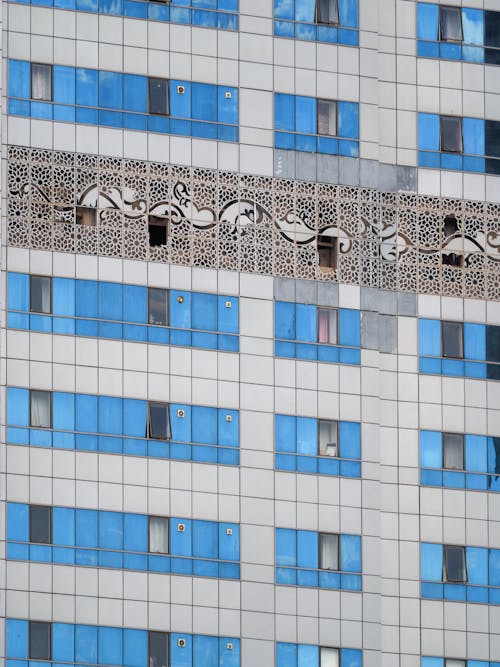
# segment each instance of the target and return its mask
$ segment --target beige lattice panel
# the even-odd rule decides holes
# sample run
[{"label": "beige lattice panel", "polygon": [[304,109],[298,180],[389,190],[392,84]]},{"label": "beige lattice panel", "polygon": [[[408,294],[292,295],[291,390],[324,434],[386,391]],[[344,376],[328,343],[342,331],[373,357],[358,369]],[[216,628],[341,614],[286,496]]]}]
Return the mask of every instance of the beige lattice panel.
[{"label": "beige lattice panel", "polygon": [[[330,282],[338,282],[403,291],[494,300],[500,300],[500,205],[424,196],[408,193],[383,193],[369,189],[260,177],[212,170],[10,146],[8,164],[8,244],[12,246],[135,259]],[[319,269],[317,242],[318,234],[335,237],[337,245],[337,263],[329,272]],[[149,247],[148,222],[149,215],[166,217],[169,231],[166,245]],[[93,227],[76,223],[76,206],[97,208],[97,223]]]}]

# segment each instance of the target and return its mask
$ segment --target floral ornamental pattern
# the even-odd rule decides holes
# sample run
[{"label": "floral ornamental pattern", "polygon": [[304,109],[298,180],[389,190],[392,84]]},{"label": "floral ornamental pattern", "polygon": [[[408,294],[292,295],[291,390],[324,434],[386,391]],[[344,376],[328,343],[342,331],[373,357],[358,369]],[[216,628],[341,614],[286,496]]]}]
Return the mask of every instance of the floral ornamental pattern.
[{"label": "floral ornamental pattern", "polygon": [[[11,146],[9,150],[8,185],[8,243],[12,246],[128,258],[332,282],[341,282],[394,290],[500,300],[500,204],[421,196],[413,193],[384,193],[372,189],[272,178],[157,163]],[[319,266],[318,238],[331,237],[335,259],[330,270]],[[150,245],[149,224],[152,219],[162,219],[167,227],[164,245]],[[83,224],[77,213],[82,208],[93,213],[92,223]]]}]

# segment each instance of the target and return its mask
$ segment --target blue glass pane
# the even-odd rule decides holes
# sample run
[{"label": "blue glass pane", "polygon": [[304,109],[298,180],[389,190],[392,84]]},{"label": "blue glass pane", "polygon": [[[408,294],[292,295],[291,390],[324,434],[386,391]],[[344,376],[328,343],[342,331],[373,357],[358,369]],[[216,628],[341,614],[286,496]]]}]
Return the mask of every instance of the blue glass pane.
[{"label": "blue glass pane", "polygon": [[303,454],[308,454],[314,456],[318,455],[318,424],[317,419],[298,417],[296,421],[297,437],[297,452]]},{"label": "blue glass pane", "polygon": [[148,552],[148,517],[144,515],[125,513],[123,516],[123,527],[124,531],[123,548],[128,551],[139,552]]},{"label": "blue glass pane", "polygon": [[484,325],[478,324],[464,323],[464,356],[466,359],[483,360],[486,358],[486,329]]},{"label": "blue glass pane", "polygon": [[358,4],[357,0],[338,0],[339,14],[340,25],[354,28],[358,27],[359,22],[358,15]]},{"label": "blue glass pane", "polygon": [[61,278],[54,277],[52,280],[52,312],[56,315],[63,315],[74,316],[75,312],[75,284],[73,279]]},{"label": "blue glass pane", "polygon": [[295,21],[314,23],[315,19],[315,0],[300,0],[295,3]]},{"label": "blue glass pane", "polygon": [[356,103],[338,101],[338,136],[342,137],[355,139],[359,138],[359,105]]},{"label": "blue glass pane", "polygon": [[417,35],[419,39],[436,41],[438,38],[439,16],[439,9],[438,5],[425,3],[417,3]]},{"label": "blue glass pane", "polygon": [[317,134],[316,119],[316,105],[317,103],[315,98],[300,96],[295,96],[295,131],[308,134]]},{"label": "blue glass pane", "polygon": [[440,120],[439,115],[434,114],[418,113],[418,149],[439,151],[440,147]]},{"label": "blue glass pane", "polygon": [[488,549],[473,547],[467,547],[466,551],[467,573],[468,583],[478,585],[488,584]]},{"label": "blue glass pane", "polygon": [[276,441],[276,452],[296,452],[296,417],[285,415],[275,415],[275,425],[276,433],[275,437]]},{"label": "blue glass pane", "polygon": [[487,440],[486,436],[466,435],[465,439],[466,443],[466,462],[465,466],[467,471],[478,472],[486,472],[488,467],[487,462]]},{"label": "blue glass pane", "polygon": [[74,625],[59,623],[52,623],[52,659],[57,661],[74,662],[74,657],[75,629]]},{"label": "blue glass pane", "polygon": [[443,549],[441,544],[421,543],[421,578],[425,581],[442,581],[443,561]]},{"label": "blue glass pane", "polygon": [[99,432],[107,434],[122,434],[122,399],[113,397],[101,396],[99,398]]},{"label": "blue glass pane", "polygon": [[361,572],[361,537],[354,535],[340,535],[340,569],[345,572]]},{"label": "blue glass pane", "polygon": [[421,431],[420,436],[420,465],[424,468],[436,468],[440,469],[443,467],[442,444],[442,434],[439,432],[425,431]]},{"label": "blue glass pane", "polygon": [[[170,111],[172,117],[181,118],[191,118],[191,85],[189,82],[177,80],[170,80]],[[182,87],[184,91],[183,93],[178,92],[178,88]]]},{"label": "blue glass pane", "polygon": [[142,438],[146,437],[147,431],[147,418],[148,406],[146,401],[131,399],[123,399],[123,434],[129,436]]},{"label": "blue glass pane", "polygon": [[219,640],[219,653],[220,667],[240,667],[240,639],[221,637]]},{"label": "blue glass pane", "polygon": [[97,664],[97,627],[76,624],[75,629],[75,652],[76,662],[83,663]]},{"label": "blue glass pane", "polygon": [[98,71],[89,69],[77,68],[76,71],[76,103],[81,105],[97,107],[99,103],[98,94]]},{"label": "blue glass pane", "polygon": [[96,281],[76,280],[76,315],[88,318],[97,317],[97,285]]},{"label": "blue glass pane", "polygon": [[75,398],[73,394],[56,392],[53,392],[52,397],[52,417],[53,429],[62,430],[74,431],[75,427],[75,410],[74,406],[75,402]]},{"label": "blue glass pane", "polygon": [[148,109],[148,79],[144,76],[125,74],[123,77],[123,110],[147,113]]},{"label": "blue glass pane", "polygon": [[296,531],[291,529],[276,528],[276,564],[278,565],[297,566],[297,544]]},{"label": "blue glass pane", "polygon": [[360,347],[360,312],[356,310],[344,309],[339,309],[339,343],[342,345],[346,345],[356,347]]},{"label": "blue glass pane", "polygon": [[424,355],[437,356],[441,356],[441,328],[439,320],[433,320],[419,319],[419,354]]},{"label": "blue glass pane", "polygon": [[339,422],[340,457],[341,456],[346,458],[359,459],[361,455],[361,432],[359,423],[351,422]]},{"label": "blue glass pane", "polygon": [[239,96],[238,89],[233,87],[219,86],[217,92],[218,101],[217,116],[219,123],[238,124],[238,102]]},{"label": "blue glass pane", "polygon": [[318,569],[318,533],[311,531],[299,530],[297,533],[297,566],[312,569]]},{"label": "blue glass pane", "polygon": [[77,394],[75,402],[75,411],[76,415],[75,419],[76,425],[76,430],[81,432],[94,433],[98,432],[98,397],[93,395]]},{"label": "blue glass pane", "polygon": [[52,511],[53,530],[53,543],[57,545],[71,546],[75,546],[75,510],[71,508],[58,507],[54,507]]},{"label": "blue glass pane", "polygon": [[10,387],[7,390],[7,424],[10,426],[30,426],[30,406],[29,389]]},{"label": "blue glass pane", "polygon": [[31,97],[30,62],[13,60],[9,60],[8,81],[8,93],[9,97],[17,97],[27,99]]},{"label": "blue glass pane", "polygon": [[14,310],[29,311],[29,275],[14,273],[8,273],[8,308]]},{"label": "blue glass pane", "polygon": [[98,515],[96,510],[88,510],[78,509],[76,512],[76,545],[84,547],[97,547],[98,519]]},{"label": "blue glass pane", "polygon": [[298,667],[318,667],[320,657],[319,654],[319,647],[317,646],[301,644],[302,645],[298,645]]},{"label": "blue glass pane", "polygon": [[98,627],[98,662],[109,665],[123,665],[122,650],[122,631],[120,628],[104,627]]},{"label": "blue glass pane", "polygon": [[219,557],[221,560],[234,561],[239,561],[240,555],[240,527],[236,524],[229,524],[223,522],[219,524]]},{"label": "blue glass pane", "polygon": [[296,335],[295,312],[295,304],[286,302],[275,302],[275,334],[276,338],[287,340],[295,340]]},{"label": "blue glass pane", "polygon": [[463,130],[463,135],[464,153],[472,155],[477,155],[481,156],[485,155],[485,125],[484,120],[471,118],[463,118],[462,122]]},{"label": "blue glass pane", "polygon": [[295,99],[293,95],[279,93],[275,93],[274,105],[275,113],[275,130],[294,131],[295,129]]},{"label": "blue glass pane", "polygon": [[99,73],[99,106],[111,109],[115,109],[119,110],[123,108],[123,77],[122,73],[104,71],[100,70]]},{"label": "blue glass pane", "polygon": [[[218,443],[222,446],[238,447],[239,443],[239,416],[238,411],[218,409]],[[229,417],[231,421],[227,421]]]},{"label": "blue glass pane", "polygon": [[118,512],[101,511],[99,514],[99,545],[101,548],[116,549],[123,549],[123,515]]},{"label": "blue glass pane", "polygon": [[463,40],[465,44],[483,45],[484,41],[484,12],[481,10],[464,7],[462,10],[462,18]]},{"label": "blue glass pane", "polygon": [[142,667],[148,664],[148,632],[143,630],[123,629],[123,654],[124,660],[123,665],[126,667]]},{"label": "blue glass pane", "polygon": [[219,650],[219,641],[217,637],[195,635],[193,639],[193,658],[195,667],[203,665],[203,667],[219,667],[219,658],[218,654]]},{"label": "blue glass pane", "polygon": [[202,83],[192,83],[192,112],[191,116],[193,119],[217,121],[217,88],[215,85]]},{"label": "blue glass pane", "polygon": [[316,306],[312,305],[296,304],[296,338],[300,341],[315,342],[317,339],[317,310]]},{"label": "blue glass pane", "polygon": [[[180,519],[170,519],[170,543],[172,555],[177,555],[192,556],[192,526],[190,520]],[[181,525],[184,526],[184,530],[180,530]]]},{"label": "blue glass pane", "polygon": [[297,644],[285,643],[278,642],[276,645],[276,667],[297,667],[297,658],[298,648]]},{"label": "blue glass pane", "polygon": [[500,587],[500,550],[496,549],[489,549],[489,585]]},{"label": "blue glass pane", "polygon": [[29,506],[25,504],[11,503],[7,503],[7,536],[9,540],[24,542],[29,541]]},{"label": "blue glass pane", "polygon": [[73,105],[75,104],[76,93],[75,80],[75,68],[57,65],[53,65],[53,101]]},{"label": "blue glass pane", "polygon": [[7,619],[6,622],[6,653],[9,658],[28,658],[28,629],[29,623],[27,620]]},{"label": "blue glass pane", "polygon": [[341,649],[341,663],[342,667],[362,667],[362,651],[355,649]]},{"label": "blue glass pane", "polygon": [[[193,650],[192,643],[192,636],[184,634],[170,633],[170,663],[169,667],[192,667],[192,654]],[[179,642],[180,639],[184,640],[183,642]]]}]

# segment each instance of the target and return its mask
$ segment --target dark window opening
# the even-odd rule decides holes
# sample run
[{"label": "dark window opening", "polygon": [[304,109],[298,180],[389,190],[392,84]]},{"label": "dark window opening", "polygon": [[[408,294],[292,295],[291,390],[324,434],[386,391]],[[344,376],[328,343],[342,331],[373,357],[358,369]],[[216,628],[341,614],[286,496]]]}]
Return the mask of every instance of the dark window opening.
[{"label": "dark window opening", "polygon": [[443,466],[445,469],[456,470],[464,470],[464,436],[460,434],[448,433],[443,433]]},{"label": "dark window opening", "polygon": [[150,247],[163,246],[167,244],[168,234],[168,218],[152,215],[148,215],[148,225],[149,243]]},{"label": "dark window opening", "polygon": [[336,345],[338,341],[338,310],[331,308],[318,308],[318,327],[317,338],[319,343],[330,344]]},{"label": "dark window opening", "polygon": [[30,278],[30,311],[36,313],[51,314],[51,277],[37,276],[32,275]]},{"label": "dark window opening", "polygon": [[445,217],[443,227],[443,231],[445,238],[455,235],[458,231],[458,222],[456,216],[452,214]]},{"label": "dark window opening", "polygon": [[91,226],[95,227],[97,224],[97,209],[93,207],[77,206],[76,209],[76,223],[83,226]]},{"label": "dark window opening", "polygon": [[168,633],[149,631],[148,651],[149,655],[149,667],[168,667]]},{"label": "dark window opening", "polygon": [[168,518],[151,516],[149,519],[149,553],[169,554],[169,522]]},{"label": "dark window opening", "polygon": [[500,326],[486,325],[486,358],[488,361],[500,363]]},{"label": "dark window opening", "polygon": [[484,42],[486,46],[494,47],[500,49],[500,11],[484,11]]},{"label": "dark window opening", "polygon": [[467,572],[465,552],[465,547],[461,546],[450,546],[444,545],[444,581],[460,583],[464,583],[467,582]]},{"label": "dark window opening", "polygon": [[52,66],[47,64],[31,63],[31,97],[33,100],[48,101],[52,101]]},{"label": "dark window opening", "polygon": [[497,121],[485,120],[485,152],[487,156],[495,158],[500,158],[500,122]]},{"label": "dark window opening", "polygon": [[51,544],[52,540],[52,507],[32,505],[29,509],[30,519],[30,542],[40,544]]},{"label": "dark window opening", "polygon": [[30,426],[36,428],[51,428],[52,417],[51,392],[36,390],[30,390]]},{"label": "dark window opening", "polygon": [[456,267],[463,267],[463,256],[458,253],[450,253],[444,254],[443,252],[442,257],[442,264],[444,265]]},{"label": "dark window opening", "polygon": [[339,22],[339,13],[338,0],[316,0],[315,10],[316,18],[316,23],[332,25],[337,25]]},{"label": "dark window opening", "polygon": [[324,235],[319,235],[318,238],[317,243],[319,259],[319,266],[322,271],[329,272],[337,268],[337,250],[338,246],[336,237]]},{"label": "dark window opening", "polygon": [[463,153],[462,120],[462,118],[454,116],[441,116],[440,121],[441,147],[441,151],[455,153]]},{"label": "dark window opening", "polygon": [[168,291],[163,289],[153,288],[149,288],[148,293],[148,322],[152,325],[168,325]]},{"label": "dark window opening", "polygon": [[338,422],[330,420],[318,420],[318,436],[319,444],[318,442],[319,454],[321,456],[328,456],[335,457],[339,456],[338,437]]},{"label": "dark window opening", "polygon": [[149,93],[149,113],[157,115],[162,115],[166,116],[169,115],[169,83],[167,79],[153,77],[149,77],[148,81]]},{"label": "dark window opening", "polygon": [[[491,437],[490,439],[491,443],[490,448],[490,455],[493,461],[492,472],[494,476],[500,476],[500,437]],[[492,480],[490,478],[490,486]]]},{"label": "dark window opening", "polygon": [[461,9],[457,7],[440,7],[439,38],[442,41],[446,41],[461,42],[463,39],[462,22]]},{"label": "dark window opening", "polygon": [[320,135],[333,136],[337,136],[337,102],[323,99],[317,99],[317,133]]},{"label": "dark window opening", "polygon": [[339,569],[339,536],[335,534],[320,533],[318,542],[319,556],[318,560],[320,569],[338,571]]},{"label": "dark window opening", "polygon": [[52,660],[51,641],[51,624],[46,622],[29,621],[29,658],[32,660]]},{"label": "dark window opening", "polygon": [[456,322],[442,321],[442,343],[443,357],[462,359],[463,357],[463,324],[460,322]]},{"label": "dark window opening", "polygon": [[168,403],[150,402],[148,405],[148,415],[147,432],[146,437],[153,439],[167,440],[171,438],[171,432],[169,416],[169,407]]}]

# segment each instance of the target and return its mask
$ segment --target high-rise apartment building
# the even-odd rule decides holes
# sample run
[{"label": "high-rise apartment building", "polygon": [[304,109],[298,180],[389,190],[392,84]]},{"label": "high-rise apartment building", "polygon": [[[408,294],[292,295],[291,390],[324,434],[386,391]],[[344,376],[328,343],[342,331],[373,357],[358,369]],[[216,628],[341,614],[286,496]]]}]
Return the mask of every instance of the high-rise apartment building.
[{"label": "high-rise apartment building", "polygon": [[1,446],[1,665],[17,667],[500,667],[500,0],[10,0],[3,3],[2,225]]}]

